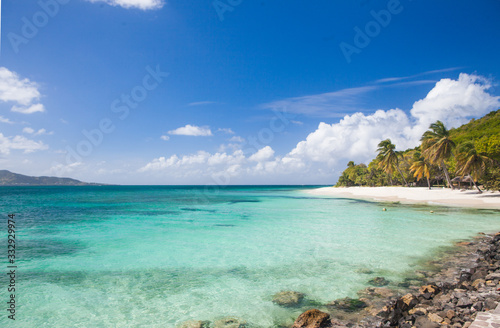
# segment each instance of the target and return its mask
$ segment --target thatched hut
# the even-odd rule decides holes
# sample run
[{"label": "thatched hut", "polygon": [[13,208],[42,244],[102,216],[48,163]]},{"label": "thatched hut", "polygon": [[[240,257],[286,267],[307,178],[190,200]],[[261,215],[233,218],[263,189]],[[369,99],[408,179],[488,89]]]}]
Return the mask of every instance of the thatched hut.
[{"label": "thatched hut", "polygon": [[471,177],[469,176],[462,177],[458,176],[451,180],[452,184],[456,186],[460,189],[462,188],[462,184],[463,184],[468,188],[473,188],[473,182]]}]

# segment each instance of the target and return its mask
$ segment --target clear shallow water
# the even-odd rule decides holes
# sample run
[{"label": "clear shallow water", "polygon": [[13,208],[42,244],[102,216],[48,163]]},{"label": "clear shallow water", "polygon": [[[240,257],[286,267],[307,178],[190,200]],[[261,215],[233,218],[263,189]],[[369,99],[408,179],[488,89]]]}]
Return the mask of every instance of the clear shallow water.
[{"label": "clear shallow water", "polygon": [[[0,326],[31,327],[174,327],[187,319],[212,320],[228,315],[241,317],[258,327],[267,328],[279,323],[289,323],[301,313],[301,309],[285,309],[271,303],[272,295],[282,290],[293,290],[305,293],[309,300],[326,303],[347,296],[354,297],[357,291],[366,287],[369,279],[381,275],[397,283],[422,260],[432,256],[440,247],[449,245],[458,240],[471,237],[480,231],[500,231],[500,212],[495,211],[400,205],[379,204],[361,201],[312,196],[304,192],[304,187],[231,187],[223,188],[185,187],[108,186],[100,187],[0,187],[3,222],[7,213],[16,213],[18,273],[17,312],[15,326],[7,317],[7,310],[0,317]],[[0,294],[2,303],[7,300],[7,278],[0,274]],[[0,254],[6,260],[6,224],[2,224],[2,244]],[[360,269],[374,270],[370,275],[359,273]]]}]

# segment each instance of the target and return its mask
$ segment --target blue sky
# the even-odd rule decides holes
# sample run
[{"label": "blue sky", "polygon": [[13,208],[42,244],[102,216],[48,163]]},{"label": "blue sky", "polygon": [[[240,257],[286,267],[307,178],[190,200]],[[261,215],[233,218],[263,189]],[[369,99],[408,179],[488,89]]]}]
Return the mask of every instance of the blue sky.
[{"label": "blue sky", "polygon": [[452,128],[500,107],[499,27],[500,0],[485,0],[474,2],[401,0],[317,1],[313,2],[266,0],[256,2],[244,0],[197,1],[127,0],[53,0],[27,1],[3,0],[1,16],[0,99],[0,167],[22,174],[68,176],[87,181],[128,184],[333,184],[349,160],[370,161],[379,140],[390,137],[399,149],[415,146],[421,134],[431,122],[440,119]]}]

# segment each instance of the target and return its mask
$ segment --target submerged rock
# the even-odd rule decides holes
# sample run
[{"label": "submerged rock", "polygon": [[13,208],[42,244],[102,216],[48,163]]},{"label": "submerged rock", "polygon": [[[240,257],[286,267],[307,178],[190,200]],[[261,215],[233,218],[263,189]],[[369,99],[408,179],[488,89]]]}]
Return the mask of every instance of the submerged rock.
[{"label": "submerged rock", "polygon": [[305,312],[300,315],[295,322],[291,328],[326,328],[333,327],[330,319],[330,315],[324,312],[320,311],[316,309],[312,309]]},{"label": "submerged rock", "polygon": [[210,327],[210,323],[209,321],[191,320],[190,320],[183,323],[179,326],[177,327],[182,328],[208,328]]},{"label": "submerged rock", "polygon": [[328,305],[328,306],[341,310],[348,312],[354,312],[362,309],[367,307],[369,305],[363,301],[359,299],[354,299],[347,297],[345,298],[336,300],[329,304]]},{"label": "submerged rock", "polygon": [[248,326],[247,322],[239,318],[235,317],[225,317],[225,318],[215,321],[214,326],[214,328],[247,328]]},{"label": "submerged rock", "polygon": [[388,298],[394,296],[394,291],[388,288],[382,287],[368,287],[358,292],[358,295],[362,297],[371,297]]},{"label": "submerged rock", "polygon": [[379,287],[385,286],[389,284],[391,282],[389,281],[383,277],[376,277],[368,281],[368,283],[374,286]]},{"label": "submerged rock", "polygon": [[360,268],[355,270],[356,273],[365,274],[372,274],[374,273],[373,270],[371,270],[367,268]]},{"label": "submerged rock", "polygon": [[293,291],[283,291],[274,295],[272,301],[276,304],[287,307],[295,306],[299,305],[302,301],[304,297],[304,294],[302,293],[297,292]]}]

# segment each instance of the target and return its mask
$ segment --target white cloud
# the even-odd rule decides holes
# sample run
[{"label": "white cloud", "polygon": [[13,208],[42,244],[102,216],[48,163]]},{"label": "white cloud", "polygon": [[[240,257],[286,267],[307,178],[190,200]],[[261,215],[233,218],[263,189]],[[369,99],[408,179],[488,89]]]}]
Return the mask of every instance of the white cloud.
[{"label": "white cloud", "polygon": [[208,127],[200,127],[187,124],[186,126],[178,128],[174,130],[168,131],[168,134],[173,135],[197,136],[211,136],[213,135],[211,131]]},{"label": "white cloud", "polygon": [[171,138],[170,137],[166,135],[162,135],[160,138],[165,141],[167,141]]},{"label": "white cloud", "polygon": [[235,134],[235,132],[230,128],[220,128],[216,131],[219,132],[220,132],[228,134]]},{"label": "white cloud", "polygon": [[27,139],[26,137],[17,135],[18,136],[11,137],[5,136],[0,132],[0,153],[6,155],[10,154],[11,150],[23,150],[24,153],[30,153],[35,151],[48,149],[48,146],[41,141],[37,142],[33,140]]},{"label": "white cloud", "polygon": [[399,77],[393,77],[376,80],[375,83],[387,83],[398,82],[404,80],[412,79],[418,77],[432,74],[441,73],[459,70],[461,68],[459,67],[453,67],[451,68],[441,69],[424,72],[409,76]]},{"label": "white cloud", "polygon": [[403,142],[410,147],[410,145],[404,137],[405,129],[410,123],[406,114],[400,108],[387,111],[380,110],[371,115],[367,116],[361,113],[357,113],[346,117],[336,124],[332,124],[320,123],[316,131],[308,135],[307,139],[296,144],[298,145],[286,156],[309,162],[324,162],[332,166],[340,159],[348,158],[354,160],[359,161],[374,157],[374,152],[379,141],[388,137],[400,147],[404,146]]},{"label": "white cloud", "polygon": [[216,102],[212,101],[200,101],[198,102],[193,102],[188,104],[188,106],[200,106],[205,105],[216,104]]},{"label": "white cloud", "polygon": [[234,164],[241,164],[245,159],[242,150],[237,150],[233,154],[221,153],[210,154],[210,153],[204,151],[200,151],[195,154],[187,155],[180,157],[173,155],[168,158],[162,157],[155,159],[140,169],[141,172],[150,171],[156,171],[171,168],[184,168],[202,165],[207,165],[212,166]]},{"label": "white cloud", "polygon": [[265,146],[249,157],[250,162],[251,161],[262,162],[270,160],[274,155],[275,152],[274,151],[270,146]]},{"label": "white cloud", "polygon": [[234,142],[241,143],[245,142],[245,139],[241,138],[243,137],[238,136],[234,136],[228,140],[231,142]]},{"label": "white cloud", "polygon": [[0,67],[0,100],[6,102],[10,102],[10,101],[18,103],[22,105],[28,105],[34,101],[39,99],[41,95],[38,90],[38,87],[36,83],[32,82],[28,79],[21,79],[17,73],[10,71],[4,67]]},{"label": "white cloud", "polygon": [[45,110],[45,108],[43,104],[34,104],[26,107],[22,106],[14,106],[10,109],[14,112],[18,112],[24,114],[30,114],[38,112],[44,112]]},{"label": "white cloud", "polygon": [[162,8],[164,4],[164,0],[87,0],[93,2],[104,2],[110,5],[115,6],[120,6],[127,9],[131,8],[135,8],[143,10],[149,10],[158,9]]},{"label": "white cloud", "polygon": [[33,103],[38,101],[41,95],[38,89],[38,85],[26,78],[22,79],[17,73],[11,71],[4,67],[0,67],[0,101],[5,102],[12,102],[17,103],[10,109],[13,111],[28,114],[36,112],[42,112],[45,110],[43,104]]},{"label": "white cloud", "polygon": [[46,129],[40,129],[37,131],[29,127],[24,127],[22,131],[23,133],[32,134],[36,136],[37,135],[51,135],[53,134],[52,130],[51,132],[47,132]]},{"label": "white cloud", "polygon": [[5,118],[2,116],[0,116],[0,121],[1,123],[14,124],[14,122],[13,122],[7,118]]},{"label": "white cloud", "polygon": [[352,112],[358,110],[361,97],[369,92],[376,90],[378,86],[363,86],[365,87],[350,88],[328,93],[298,97],[295,97],[268,103],[260,106],[265,109],[284,109],[282,110],[289,113],[304,114],[312,116],[333,117],[338,117],[339,113]]},{"label": "white cloud", "polygon": [[432,123],[438,120],[443,121],[449,128],[453,127],[457,127],[467,122],[470,117],[476,117],[484,115],[490,111],[499,108],[500,104],[500,97],[491,96],[487,91],[492,86],[490,81],[480,76],[461,73],[458,80],[446,79],[440,80],[424,99],[415,102],[411,111],[411,116],[417,119],[417,123],[414,129],[415,136],[420,136],[428,127]]},{"label": "white cloud", "polygon": [[69,164],[65,165],[60,163],[53,163],[53,164],[49,170],[50,174],[52,175],[59,176],[57,177],[65,176],[69,174],[74,173],[77,168],[81,168],[84,164],[81,162],[76,162]]}]

